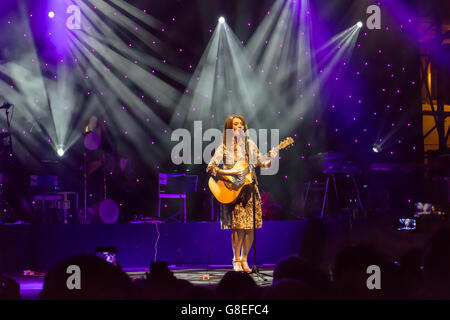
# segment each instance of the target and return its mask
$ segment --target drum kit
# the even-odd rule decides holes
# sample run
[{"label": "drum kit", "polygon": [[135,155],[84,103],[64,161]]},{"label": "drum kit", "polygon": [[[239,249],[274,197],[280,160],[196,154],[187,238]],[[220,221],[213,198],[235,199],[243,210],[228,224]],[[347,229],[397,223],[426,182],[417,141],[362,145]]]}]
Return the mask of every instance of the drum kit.
[{"label": "drum kit", "polygon": [[[95,161],[87,162],[87,153],[84,151],[84,173],[83,177],[84,179],[83,183],[84,187],[84,209],[80,212],[79,219],[80,223],[85,224],[89,224],[98,221],[109,224],[117,222],[119,218],[119,209],[115,201],[107,198],[108,191],[107,184],[107,178],[108,172],[112,173],[113,167],[111,157],[107,156],[103,151],[102,153],[100,161]],[[103,180],[103,191],[102,200],[98,201],[88,207],[87,201],[88,197],[88,176],[96,170],[102,170]],[[101,148],[101,138],[99,134],[94,131],[89,131],[85,133],[83,141],[86,152],[95,152]]]}]

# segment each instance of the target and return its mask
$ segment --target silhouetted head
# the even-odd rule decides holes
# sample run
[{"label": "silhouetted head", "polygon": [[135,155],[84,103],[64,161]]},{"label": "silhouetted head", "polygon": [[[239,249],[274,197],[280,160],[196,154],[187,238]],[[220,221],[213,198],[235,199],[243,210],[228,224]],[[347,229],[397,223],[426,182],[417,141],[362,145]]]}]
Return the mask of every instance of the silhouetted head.
[{"label": "silhouetted head", "polygon": [[442,281],[447,280],[445,281],[450,281],[450,228],[446,227],[436,232],[425,246],[424,255],[424,271],[426,276],[430,279],[434,278],[439,279]]},{"label": "silhouetted head", "polygon": [[[92,300],[101,299],[109,300],[133,298],[133,288],[131,280],[125,272],[119,267],[105,261],[93,255],[80,254],[66,259],[50,269],[45,278],[44,283],[44,287],[40,294],[40,298],[44,300]],[[79,274],[79,290],[76,286],[77,280],[76,279]]]},{"label": "silhouetted head", "polygon": [[154,281],[161,281],[174,280],[176,279],[172,272],[168,267],[168,264],[165,262],[154,262],[150,264],[150,271],[148,275],[148,279]]},{"label": "silhouetted head", "polygon": [[309,286],[315,289],[315,294],[319,294],[324,298],[329,294],[330,286],[330,279],[326,274],[308,262],[304,261],[297,256],[289,256],[279,261],[276,266],[273,275],[273,281],[275,285],[282,280],[288,280],[290,279],[300,281],[303,286]]},{"label": "silhouetted head", "polygon": [[251,290],[254,290],[257,286],[253,279],[246,273],[241,272],[229,271],[223,277],[217,286],[216,291],[222,299],[238,299],[243,296],[246,296],[247,292]]},{"label": "silhouetted head", "polygon": [[[394,265],[372,246],[364,244],[350,246],[345,248],[336,256],[333,277],[340,298],[345,298],[367,299],[384,297],[388,298],[393,295],[396,287],[395,280],[395,270]],[[368,278],[375,272],[369,266],[375,266],[379,268],[382,281],[382,290],[370,290],[367,285]]]}]

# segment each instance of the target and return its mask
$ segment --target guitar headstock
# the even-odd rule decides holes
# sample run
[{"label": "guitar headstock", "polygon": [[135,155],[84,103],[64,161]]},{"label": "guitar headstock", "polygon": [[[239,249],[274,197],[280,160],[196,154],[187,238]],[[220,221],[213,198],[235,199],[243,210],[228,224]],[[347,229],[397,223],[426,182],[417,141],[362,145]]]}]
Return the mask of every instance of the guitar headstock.
[{"label": "guitar headstock", "polygon": [[290,146],[294,143],[294,141],[292,137],[288,137],[280,143],[278,149],[279,147],[279,150],[286,148]]}]

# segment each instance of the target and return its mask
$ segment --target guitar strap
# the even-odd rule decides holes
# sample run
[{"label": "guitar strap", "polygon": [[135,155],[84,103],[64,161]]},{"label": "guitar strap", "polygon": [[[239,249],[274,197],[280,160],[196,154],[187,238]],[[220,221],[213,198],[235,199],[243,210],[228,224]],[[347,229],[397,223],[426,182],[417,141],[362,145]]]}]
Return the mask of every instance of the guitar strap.
[{"label": "guitar strap", "polygon": [[225,169],[225,146],[222,142],[223,155],[223,159],[222,166],[223,164],[223,169]]},{"label": "guitar strap", "polygon": [[[248,140],[248,138],[246,135],[246,142],[245,140],[246,147],[245,145],[246,154],[248,161],[249,168],[252,164],[250,162],[251,159],[250,152]],[[255,168],[256,167],[252,166],[252,171],[251,169],[252,175],[252,179],[254,179],[256,187],[258,186],[258,180],[256,176]],[[244,157],[245,159],[245,156]]]}]

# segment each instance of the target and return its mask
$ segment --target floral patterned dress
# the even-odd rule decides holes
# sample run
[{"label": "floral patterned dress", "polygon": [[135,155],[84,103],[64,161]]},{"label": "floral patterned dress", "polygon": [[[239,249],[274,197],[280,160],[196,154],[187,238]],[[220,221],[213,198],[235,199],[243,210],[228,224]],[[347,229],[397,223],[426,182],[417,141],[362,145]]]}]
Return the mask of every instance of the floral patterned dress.
[{"label": "floral patterned dress", "polygon": [[[235,201],[230,204],[220,204],[220,217],[221,229],[253,229],[253,208],[252,185],[247,185],[242,188],[241,192]],[[228,150],[226,146],[222,143],[216,150],[207,168],[207,172],[215,177],[221,163],[223,168],[227,170],[232,168],[236,162],[245,159],[248,164],[248,157],[246,154],[245,144],[243,139],[232,147],[233,150]],[[270,166],[271,160],[261,155],[257,146],[250,138],[248,141],[250,158],[255,167],[259,167],[266,168]],[[253,177],[256,181],[255,192],[256,190],[255,200],[255,208],[256,228],[262,228],[262,218],[261,199],[257,185],[257,181],[255,171],[253,171]]]}]

